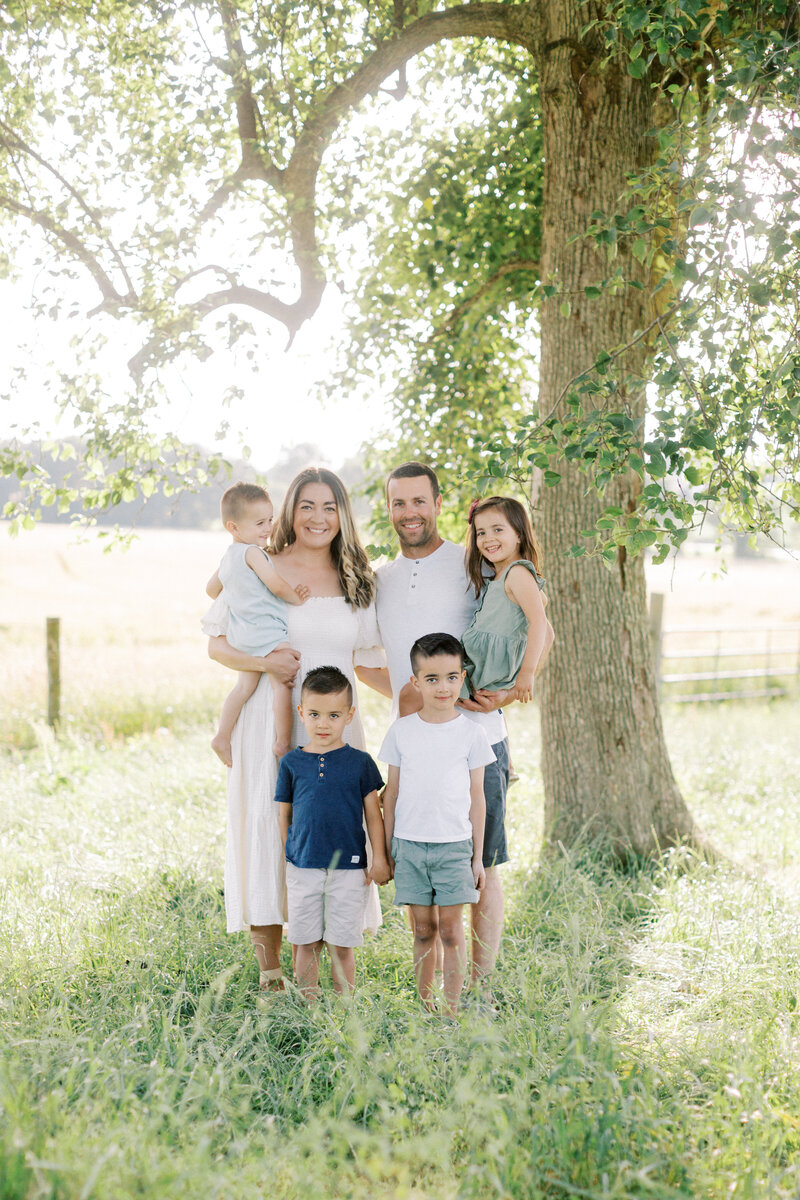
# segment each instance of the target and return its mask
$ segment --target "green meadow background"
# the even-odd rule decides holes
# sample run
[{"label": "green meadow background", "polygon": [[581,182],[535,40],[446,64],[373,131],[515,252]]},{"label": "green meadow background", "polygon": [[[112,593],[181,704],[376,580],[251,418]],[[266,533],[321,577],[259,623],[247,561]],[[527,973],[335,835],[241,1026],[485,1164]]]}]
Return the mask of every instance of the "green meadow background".
[{"label": "green meadow background", "polygon": [[[0,1198],[233,1197],[389,1197],[438,1200],[498,1197],[797,1197],[800,1187],[800,1037],[798,957],[800,918],[800,702],[665,707],[666,728],[677,777],[714,853],[678,850],[615,872],[603,857],[602,830],[588,830],[583,845],[542,852],[538,725],[531,708],[508,714],[514,760],[520,779],[509,794],[512,863],[506,868],[507,930],[495,984],[496,1016],[469,1010],[453,1025],[425,1013],[415,1003],[408,931],[384,888],[385,925],[358,956],[358,994],[345,1006],[328,991],[312,1012],[290,996],[262,1008],[257,1002],[257,975],[245,937],[225,935],[223,910],[224,772],[207,745],[230,676],[207,660],[198,628],[204,584],[227,543],[222,534],[148,530],[128,554],[103,555],[96,541],[77,545],[65,528],[42,527],[14,542],[0,532],[0,955]],[[731,562],[728,576],[715,580],[710,558],[688,556],[650,573],[650,586],[666,593],[666,624],[800,620],[798,566],[789,560]],[[50,614],[63,621],[63,721],[57,738],[45,725],[44,618]],[[368,695],[365,703],[369,744],[374,752],[388,715],[384,702]]]}]

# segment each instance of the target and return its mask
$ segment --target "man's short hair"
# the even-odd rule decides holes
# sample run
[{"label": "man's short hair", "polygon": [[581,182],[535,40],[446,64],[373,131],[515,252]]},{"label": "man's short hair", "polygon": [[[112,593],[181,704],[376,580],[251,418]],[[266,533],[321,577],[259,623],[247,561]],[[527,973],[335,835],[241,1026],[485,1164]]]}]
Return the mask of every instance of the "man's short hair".
[{"label": "man's short hair", "polygon": [[228,521],[239,521],[249,505],[257,501],[266,501],[271,503],[271,499],[267,489],[260,485],[246,482],[237,482],[228,488],[223,494],[220,504],[220,512],[223,525],[227,525]]},{"label": "man's short hair", "polygon": [[440,632],[426,634],[416,640],[411,649],[410,654],[412,673],[417,674],[419,659],[428,658],[444,655],[458,656],[462,670],[464,666],[464,651],[461,642],[451,634]]},{"label": "man's short hair", "polygon": [[322,666],[313,669],[307,673],[303,680],[301,690],[301,703],[307,692],[326,695],[346,692],[348,708],[353,705],[353,691],[351,683],[347,677],[339,668],[332,666]]},{"label": "man's short hair", "polygon": [[424,476],[430,481],[434,500],[440,495],[440,487],[436,473],[430,466],[416,461],[409,461],[393,469],[386,481],[385,493],[388,503],[388,485],[394,479],[402,479]]}]

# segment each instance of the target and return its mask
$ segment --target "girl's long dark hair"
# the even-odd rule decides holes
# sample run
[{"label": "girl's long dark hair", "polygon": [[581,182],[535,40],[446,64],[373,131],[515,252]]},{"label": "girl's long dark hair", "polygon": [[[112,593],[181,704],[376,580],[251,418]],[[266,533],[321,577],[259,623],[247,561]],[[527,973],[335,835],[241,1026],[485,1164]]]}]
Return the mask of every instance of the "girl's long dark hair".
[{"label": "girl's long dark hair", "polygon": [[535,539],[529,514],[526,508],[517,500],[511,497],[491,496],[475,502],[471,508],[468,520],[468,529],[466,553],[466,567],[468,576],[475,589],[475,594],[479,597],[487,579],[484,570],[485,563],[477,546],[475,531],[475,518],[489,509],[496,509],[502,513],[518,537],[520,545],[519,558],[531,561],[538,574],[542,574],[542,554]]}]

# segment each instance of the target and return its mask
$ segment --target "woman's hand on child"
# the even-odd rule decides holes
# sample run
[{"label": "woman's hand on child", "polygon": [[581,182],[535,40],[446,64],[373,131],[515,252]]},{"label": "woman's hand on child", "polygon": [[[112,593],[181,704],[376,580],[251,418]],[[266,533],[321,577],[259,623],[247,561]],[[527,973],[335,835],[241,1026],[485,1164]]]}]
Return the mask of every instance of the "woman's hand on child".
[{"label": "woman's hand on child", "polygon": [[262,669],[276,678],[280,683],[290,685],[294,684],[300,665],[300,653],[292,648],[280,648],[272,651],[261,660],[264,665]]}]

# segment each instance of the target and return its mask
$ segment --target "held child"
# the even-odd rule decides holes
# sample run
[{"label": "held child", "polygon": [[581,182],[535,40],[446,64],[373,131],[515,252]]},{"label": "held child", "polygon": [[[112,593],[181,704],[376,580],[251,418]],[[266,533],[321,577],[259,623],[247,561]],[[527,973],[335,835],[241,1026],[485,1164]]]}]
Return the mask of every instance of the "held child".
[{"label": "held child", "polygon": [[[462,639],[466,657],[467,679],[461,693],[463,698],[482,692],[510,691],[509,699],[525,703],[532,700],[534,677],[542,668],[554,641],[553,629],[544,612],[543,582],[539,575],[540,557],[527,511],[519,501],[509,497],[492,496],[474,503],[468,515],[467,572],[478,596],[483,592],[481,603]],[[488,583],[485,572],[487,566],[491,573]]]},{"label": "held child", "polygon": [[[285,604],[302,605],[309,595],[309,589],[302,584],[292,588],[275,570],[265,550],[272,529],[273,508],[268,492],[259,485],[240,482],[227,489],[221,499],[221,519],[234,540],[205,589],[214,600],[224,588],[230,611],[227,640],[234,648],[252,655],[266,655],[276,648],[288,648],[288,630],[285,612]],[[218,729],[211,746],[225,765],[232,767],[231,735],[244,703],[253,693],[261,677],[257,671],[238,672],[236,685],[224,702]],[[292,724],[291,688],[271,678],[275,719],[275,741],[272,752],[279,758],[288,751]]]},{"label": "held child", "polygon": [[[307,1000],[316,996],[323,943],[328,946],[335,991],[349,993],[355,982],[354,947],[362,945],[363,916],[370,882],[385,883],[391,878],[384,847],[384,829],[377,795],[384,782],[371,756],[344,743],[343,732],[354,716],[352,687],[346,676],[336,667],[323,666],[310,671],[303,681],[298,711],[310,739],[305,746],[291,751],[281,760],[274,799],[280,805],[279,820],[285,848],[289,940],[296,948],[295,972],[299,986]],[[365,819],[372,852],[372,867],[368,868],[364,823]]]},{"label": "held child", "polygon": [[462,914],[464,904],[475,903],[486,878],[482,860],[485,813],[483,786],[484,767],[496,759],[483,728],[456,710],[464,675],[462,646],[457,638],[445,633],[432,633],[417,639],[411,650],[412,683],[423,701],[420,711],[397,719],[386,735],[379,757],[390,765],[384,800],[384,817],[390,866],[395,868],[395,904],[410,906],[414,936],[414,964],[420,998],[432,1010],[436,936],[443,944],[443,986],[446,1012],[456,1014],[466,971],[466,948]]}]

